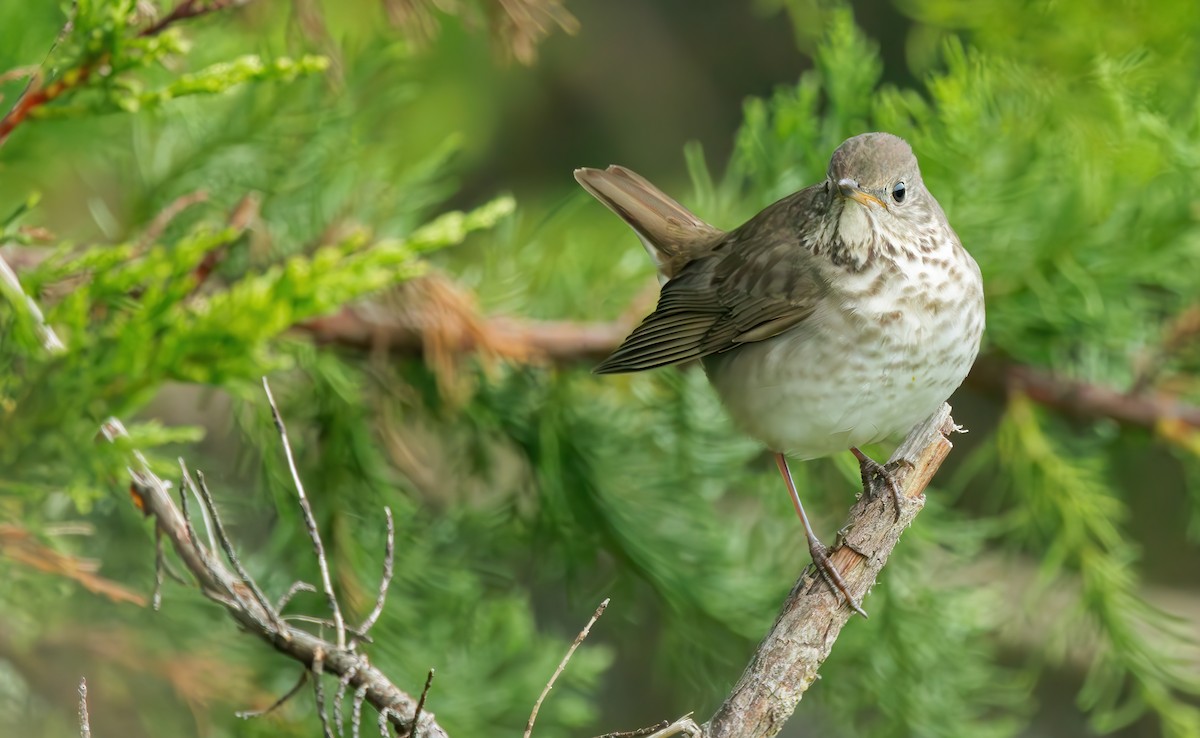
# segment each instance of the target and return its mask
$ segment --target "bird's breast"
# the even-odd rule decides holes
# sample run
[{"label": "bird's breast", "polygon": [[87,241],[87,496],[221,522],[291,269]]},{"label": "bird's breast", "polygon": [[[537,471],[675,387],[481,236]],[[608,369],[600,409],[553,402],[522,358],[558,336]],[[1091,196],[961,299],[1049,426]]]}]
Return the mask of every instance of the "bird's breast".
[{"label": "bird's breast", "polygon": [[772,449],[811,459],[902,434],[933,412],[962,383],[976,355],[983,326],[981,289],[975,272],[954,267],[953,262],[925,263],[919,259],[885,264],[876,269],[843,275],[838,286],[806,322],[770,339],[745,345],[704,360],[710,379],[737,424]]}]

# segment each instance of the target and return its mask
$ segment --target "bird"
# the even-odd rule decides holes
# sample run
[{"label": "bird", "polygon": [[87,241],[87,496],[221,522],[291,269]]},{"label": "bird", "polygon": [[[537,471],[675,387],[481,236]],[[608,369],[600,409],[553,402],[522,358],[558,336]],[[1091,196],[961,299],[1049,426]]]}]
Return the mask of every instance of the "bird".
[{"label": "bird", "polygon": [[656,266],[662,287],[656,307],[593,372],[600,374],[629,373],[699,361],[734,424],[771,451],[802,524],[816,570],[854,612],[866,616],[812,528],[792,477],[787,458],[810,460],[849,450],[858,460],[868,495],[889,489],[899,518],[901,495],[892,470],[861,452],[860,446],[901,437],[939,408],[963,382],[978,353],[986,317],[981,272],[924,182],[912,146],[892,133],[870,132],[846,139],[832,154],[824,179],[766,207],[738,228],[727,232],[707,223],[633,171],[620,166],[576,169],[577,183],[631,226]]}]

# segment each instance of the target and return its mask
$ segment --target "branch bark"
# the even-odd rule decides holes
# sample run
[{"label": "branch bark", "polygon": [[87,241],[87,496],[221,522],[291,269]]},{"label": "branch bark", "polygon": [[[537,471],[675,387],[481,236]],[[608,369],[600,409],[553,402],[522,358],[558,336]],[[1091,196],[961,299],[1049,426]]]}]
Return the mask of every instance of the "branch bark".
[{"label": "branch bark", "polygon": [[[791,591],[775,623],[758,648],[730,696],[702,730],[707,738],[758,738],[777,735],[815,678],[852,613],[815,572],[806,571]],[[946,404],[913,431],[892,456],[890,462],[903,462],[897,474],[905,503],[898,520],[887,494],[872,499],[864,494],[850,511],[844,542],[832,552],[831,559],[842,574],[851,593],[861,601],[874,584],[902,534],[924,506],[924,490],[953,446],[946,437],[956,429]]]}]

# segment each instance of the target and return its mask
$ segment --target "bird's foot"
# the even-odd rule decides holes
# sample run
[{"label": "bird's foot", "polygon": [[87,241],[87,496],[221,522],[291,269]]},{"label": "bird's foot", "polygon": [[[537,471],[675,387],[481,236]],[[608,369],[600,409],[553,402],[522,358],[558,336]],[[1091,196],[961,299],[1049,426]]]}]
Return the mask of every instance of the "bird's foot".
[{"label": "bird's foot", "polygon": [[858,600],[850,593],[846,584],[840,573],[829,557],[828,550],[814,535],[808,538],[809,551],[815,567],[822,578],[836,594],[840,592],[851,609],[865,619],[869,616],[862,608]]},{"label": "bird's foot", "polygon": [[894,503],[896,520],[900,519],[902,504],[902,492],[894,473],[907,463],[902,460],[885,465],[875,461],[854,446],[850,450],[859,461],[863,488],[869,499],[873,499],[881,493],[882,487],[886,487]]}]

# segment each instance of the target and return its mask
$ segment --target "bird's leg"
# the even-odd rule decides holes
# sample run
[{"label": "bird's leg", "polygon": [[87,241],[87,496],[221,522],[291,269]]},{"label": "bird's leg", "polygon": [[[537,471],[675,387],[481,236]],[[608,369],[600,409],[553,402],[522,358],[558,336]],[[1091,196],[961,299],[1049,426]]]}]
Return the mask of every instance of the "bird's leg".
[{"label": "bird's leg", "polygon": [[827,549],[816,536],[811,526],[799,497],[784,455],[776,452],[775,459],[786,484],[796,511],[802,523],[810,553],[817,570],[830,587],[844,596],[851,609],[865,618],[867,614],[861,607],[859,603],[850,593],[840,573],[829,558]]},{"label": "bird's leg", "polygon": [[882,482],[888,489],[895,506],[896,521],[900,521],[902,494],[899,484],[893,474],[893,469],[877,462],[872,459],[856,447],[851,447],[850,450],[859,462],[863,488],[870,498],[876,497],[880,491],[877,483]]}]

